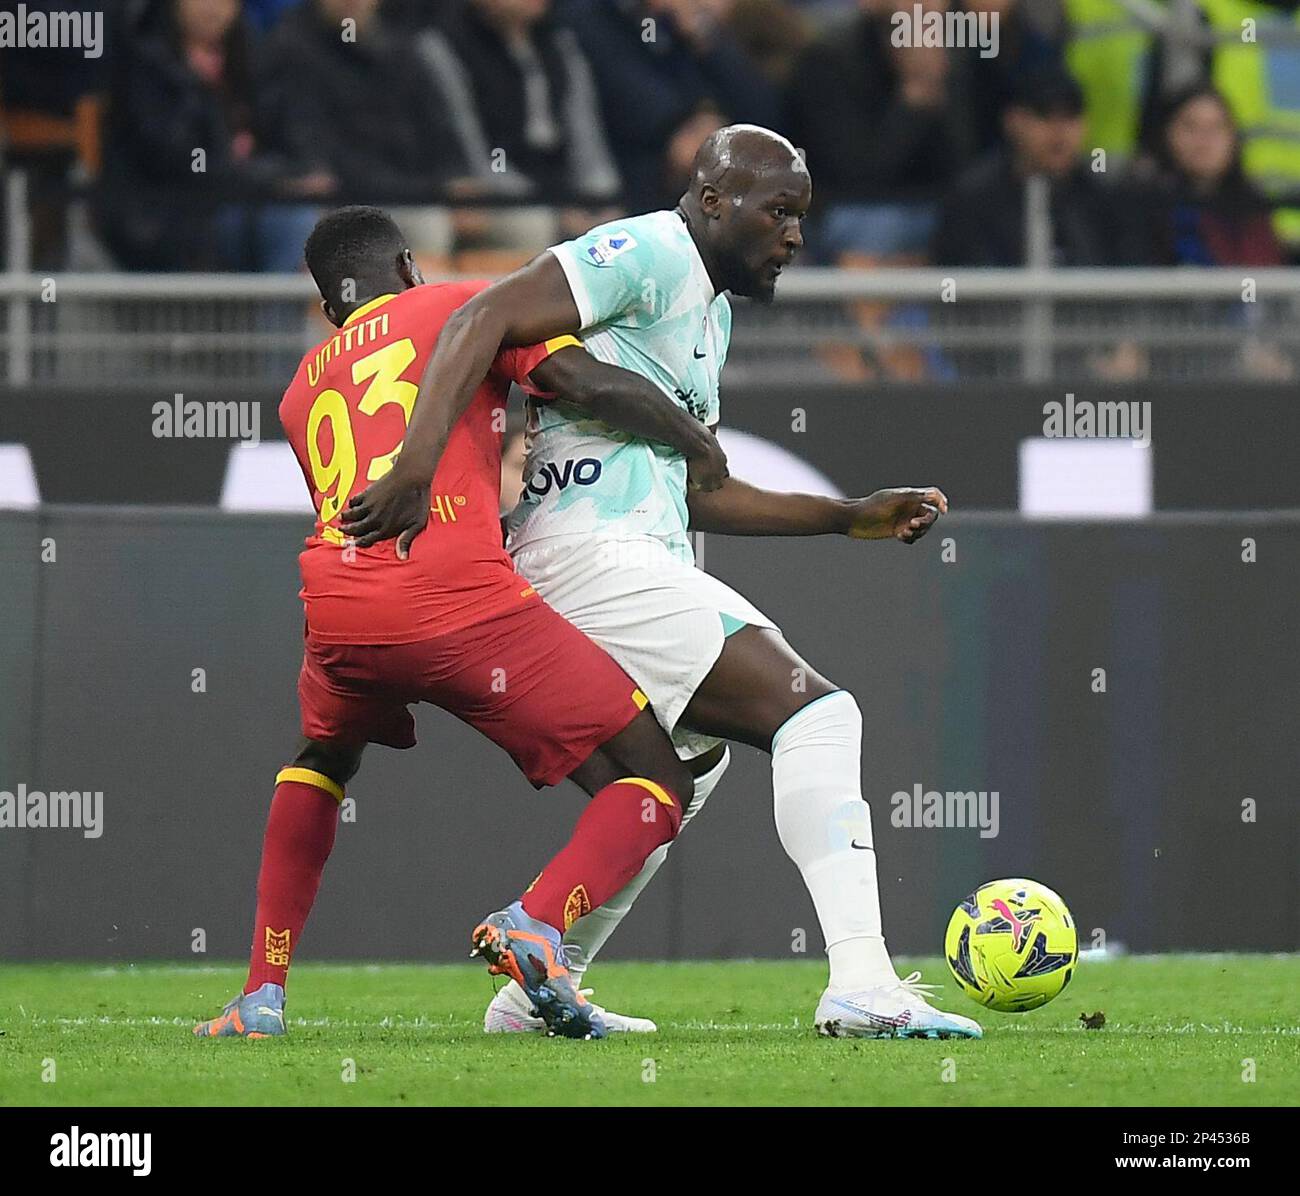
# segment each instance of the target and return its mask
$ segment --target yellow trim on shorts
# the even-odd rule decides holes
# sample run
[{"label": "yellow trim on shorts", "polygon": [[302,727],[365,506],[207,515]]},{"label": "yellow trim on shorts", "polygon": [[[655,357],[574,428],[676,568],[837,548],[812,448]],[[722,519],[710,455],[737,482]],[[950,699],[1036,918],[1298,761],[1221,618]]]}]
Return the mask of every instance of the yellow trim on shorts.
[{"label": "yellow trim on shorts", "polygon": [[661,803],[671,808],[675,807],[676,803],[664,788],[658,784],[645,778],[635,777],[626,777],[620,779],[618,783],[626,783],[639,786],[647,790]]},{"label": "yellow trim on shorts", "polygon": [[344,800],[344,788],[326,775],[316,771],[300,767],[290,766],[282,769],[276,776],[277,785],[283,782],[297,782],[311,785],[321,789],[332,796],[340,803]]},{"label": "yellow trim on shorts", "polygon": [[548,354],[553,354],[563,348],[571,346],[582,347],[582,342],[572,335],[566,334],[544,341],[543,346]]}]

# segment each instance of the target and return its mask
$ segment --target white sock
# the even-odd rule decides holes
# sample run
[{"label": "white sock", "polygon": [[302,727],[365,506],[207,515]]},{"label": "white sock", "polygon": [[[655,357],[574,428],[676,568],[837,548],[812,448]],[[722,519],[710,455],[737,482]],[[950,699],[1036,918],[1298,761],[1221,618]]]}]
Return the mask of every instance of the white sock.
[{"label": "white sock", "polygon": [[772,761],[775,819],[781,844],[799,869],[815,905],[829,957],[831,989],[856,990],[892,982],[897,978],[884,943],[869,806],[860,795],[862,716],[854,697],[838,690],[808,704],[784,723],[773,738]]},{"label": "white sock", "polygon": [[[563,937],[570,974],[578,980],[630,910],[636,899],[666,859],[671,843],[658,847],[646,860],[640,872],[602,905],[574,922]],[[706,773],[695,779],[693,795],[684,814],[679,835],[701,808],[720,780],[730,762],[729,748],[725,748],[719,763]]]}]

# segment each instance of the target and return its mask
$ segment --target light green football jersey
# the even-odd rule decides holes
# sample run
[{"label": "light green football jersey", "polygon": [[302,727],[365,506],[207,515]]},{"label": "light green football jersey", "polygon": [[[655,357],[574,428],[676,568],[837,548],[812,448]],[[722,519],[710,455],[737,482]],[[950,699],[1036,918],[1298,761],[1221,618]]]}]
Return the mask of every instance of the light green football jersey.
[{"label": "light green football jersey", "polygon": [[[731,334],[731,310],[727,297],[716,293],[683,218],[674,211],[659,211],[603,225],[550,251],[562,265],[581,317],[581,336],[587,350],[600,360],[641,373],[707,426],[718,422],[720,376]],[[689,562],[694,558],[687,531],[686,460],[679,452],[622,434],[565,403],[528,400],[528,453],[521,500],[506,521],[511,552],[560,536],[625,540],[651,537],[661,541],[679,558]]]}]

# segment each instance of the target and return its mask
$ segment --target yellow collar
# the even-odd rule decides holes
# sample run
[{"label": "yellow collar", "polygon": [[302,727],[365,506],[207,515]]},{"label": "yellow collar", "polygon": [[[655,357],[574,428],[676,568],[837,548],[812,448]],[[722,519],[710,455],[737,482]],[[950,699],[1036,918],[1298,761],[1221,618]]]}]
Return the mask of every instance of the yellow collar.
[{"label": "yellow collar", "polygon": [[342,326],[346,327],[388,301],[396,297],[394,292],[382,295],[371,300],[354,310],[345,320]]}]

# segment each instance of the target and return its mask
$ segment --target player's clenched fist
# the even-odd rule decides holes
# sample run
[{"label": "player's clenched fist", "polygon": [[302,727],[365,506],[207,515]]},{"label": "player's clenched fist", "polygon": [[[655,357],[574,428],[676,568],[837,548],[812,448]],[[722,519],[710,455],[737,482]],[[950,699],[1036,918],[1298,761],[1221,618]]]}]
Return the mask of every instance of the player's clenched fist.
[{"label": "player's clenched fist", "polygon": [[948,512],[948,499],[937,487],[898,487],[882,489],[855,502],[848,533],[852,538],[869,539],[896,538],[905,543],[913,543],[926,533],[940,515]]}]

